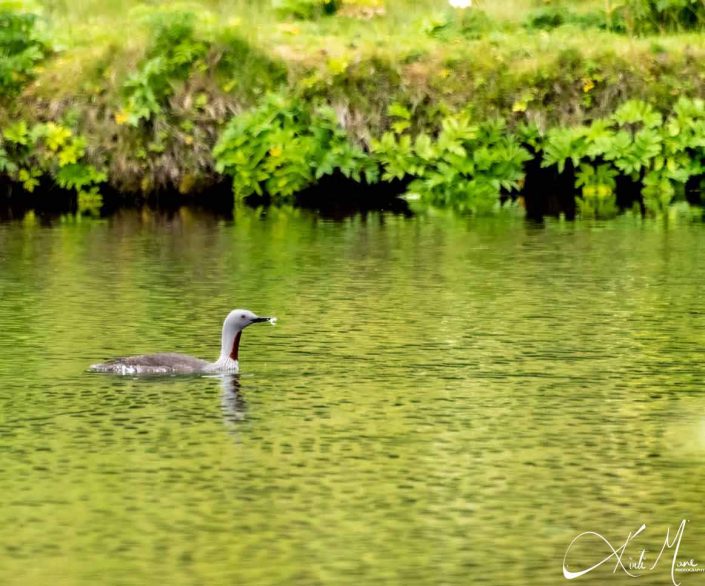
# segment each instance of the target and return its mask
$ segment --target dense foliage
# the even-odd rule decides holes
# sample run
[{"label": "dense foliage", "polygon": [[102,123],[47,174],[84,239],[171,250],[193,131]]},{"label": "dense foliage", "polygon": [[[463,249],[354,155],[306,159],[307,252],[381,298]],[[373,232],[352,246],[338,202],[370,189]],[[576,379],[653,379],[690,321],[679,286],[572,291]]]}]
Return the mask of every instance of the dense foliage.
[{"label": "dense foliage", "polygon": [[561,172],[569,159],[579,170],[576,177],[576,186],[581,188],[583,209],[603,215],[613,212],[614,204],[615,177],[622,177],[640,185],[645,209],[653,215],[660,215],[678,197],[683,200],[686,183],[693,178],[700,178],[705,171],[705,101],[681,98],[674,106],[672,113],[664,120],[662,114],[645,102],[633,100],[625,103],[610,118],[594,120],[589,126],[555,129],[547,134],[543,148],[543,165],[556,165]]},{"label": "dense foliage", "polygon": [[262,105],[251,112],[234,118],[226,128],[214,151],[218,171],[232,176],[234,193],[240,197],[266,193],[275,197],[288,197],[312,185],[323,176],[338,173],[359,183],[363,178],[369,184],[379,181],[408,180],[407,195],[421,198],[433,204],[448,205],[479,213],[490,211],[498,205],[501,193],[517,189],[523,176],[523,163],[531,157],[514,136],[507,133],[506,124],[501,118],[474,125],[466,113],[443,117],[439,133],[432,135],[421,133],[413,137],[409,134],[411,112],[400,104],[393,104],[389,111],[394,121],[391,130],[372,142],[371,151],[366,151],[352,142],[329,107],[321,106],[310,109],[299,101],[272,94]]},{"label": "dense foliage", "polygon": [[224,19],[190,4],[143,4],[129,11],[129,26],[137,27],[134,44],[119,37],[102,47],[100,38],[83,40],[81,48],[71,47],[51,26],[52,13],[31,12],[27,4],[0,2],[0,174],[11,184],[29,192],[54,185],[75,192],[83,209],[98,209],[101,185],[142,196],[167,191],[198,195],[227,176],[238,198],[256,194],[289,199],[327,176],[367,185],[389,183],[408,198],[483,214],[519,199],[532,176],[574,186],[579,214],[607,218],[636,203],[645,214],[666,215],[674,204],[698,204],[705,170],[703,155],[705,78],[699,74],[705,43],[676,33],[703,27],[703,4],[686,0],[627,0],[620,2],[520,1],[525,11],[512,21],[498,19],[488,2],[465,10],[427,8],[385,15],[392,4],[377,0],[277,0],[255,9],[270,20],[253,35],[245,13]]},{"label": "dense foliage", "polygon": [[309,20],[321,17],[322,16],[334,14],[339,8],[341,4],[340,0],[274,0],[273,4],[279,14],[285,17],[292,17],[298,19]]},{"label": "dense foliage", "polygon": [[240,197],[267,192],[275,196],[289,196],[311,185],[323,176],[338,172],[358,182],[364,177],[370,183],[376,181],[378,173],[376,164],[357,146],[352,144],[339,124],[332,109],[324,106],[309,109],[300,101],[272,94],[256,109],[233,119],[225,129],[214,150],[217,171],[232,176],[234,192]]},{"label": "dense foliage", "polygon": [[208,45],[195,37],[195,14],[189,11],[157,12],[148,13],[146,20],[151,30],[151,43],[136,73],[132,74],[125,83],[126,102],[120,115],[133,125],[137,125],[141,120],[148,120],[153,116],[162,112],[167,99],[173,94],[175,82],[185,80],[194,64],[205,56]]},{"label": "dense foliage", "polygon": [[337,121],[333,111],[322,106],[310,111],[302,103],[271,95],[262,107],[232,120],[215,149],[218,171],[232,176],[235,193],[239,196],[267,193],[275,197],[288,197],[315,183],[320,177],[337,171],[359,182],[362,176],[370,183],[380,180],[406,180],[407,194],[435,205],[447,205],[481,214],[497,207],[503,196],[519,189],[525,176],[525,163],[536,156],[544,167],[554,167],[559,174],[574,173],[575,188],[580,190],[577,203],[584,216],[609,217],[617,212],[615,193],[618,178],[640,187],[645,211],[654,216],[664,214],[672,203],[684,200],[686,183],[705,175],[705,101],[680,98],[666,119],[648,103],[634,100],[624,103],[613,115],[584,126],[554,128],[545,133],[529,125],[510,130],[503,119],[473,122],[467,112],[444,116],[436,133],[410,133],[412,112],[398,103],[390,106],[391,129],[373,142],[368,152],[353,144]]},{"label": "dense foliage", "polygon": [[530,158],[528,151],[521,146],[515,137],[507,133],[506,124],[501,118],[474,124],[467,113],[446,116],[442,120],[439,132],[434,136],[422,132],[412,138],[407,132],[411,113],[400,104],[393,104],[389,111],[395,121],[390,132],[385,132],[381,139],[372,143],[372,156],[380,162],[385,180],[412,178],[407,191],[409,195],[418,197],[436,205],[452,205],[458,208],[479,213],[490,211],[498,205],[501,192],[516,190],[524,173],[522,164]]},{"label": "dense foliage", "polygon": [[0,171],[19,184],[28,192],[33,192],[43,176],[49,176],[61,188],[77,192],[79,207],[83,209],[94,209],[100,202],[98,186],[107,180],[106,174],[98,170],[92,165],[85,162],[86,142],[84,138],[73,134],[71,130],[65,126],[51,122],[30,127],[23,120],[4,128],[0,145]]},{"label": "dense foliage", "polygon": [[689,30],[698,29],[705,25],[705,4],[700,0],[626,0],[619,8],[618,12],[630,29],[640,33],[651,33],[668,30]]},{"label": "dense foliage", "polygon": [[0,96],[12,95],[19,91],[26,82],[33,77],[33,68],[47,56],[49,49],[40,36],[37,26],[38,16],[32,13],[16,12],[5,9],[0,4]]}]

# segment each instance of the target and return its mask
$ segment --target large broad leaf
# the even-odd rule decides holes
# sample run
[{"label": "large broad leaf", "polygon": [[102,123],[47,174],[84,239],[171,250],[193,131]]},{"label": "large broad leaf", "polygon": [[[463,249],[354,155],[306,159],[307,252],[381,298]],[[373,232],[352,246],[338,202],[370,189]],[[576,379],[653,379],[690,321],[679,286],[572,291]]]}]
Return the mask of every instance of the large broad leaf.
[{"label": "large broad leaf", "polygon": [[28,134],[28,127],[26,122],[23,120],[9,126],[3,130],[3,137],[8,141],[20,145],[27,145],[29,137]]},{"label": "large broad leaf", "polygon": [[654,128],[660,126],[662,122],[662,115],[649,104],[639,100],[629,100],[619,107],[612,118],[621,126],[630,125],[642,125],[646,128]]},{"label": "large broad leaf", "polygon": [[567,160],[571,160],[576,167],[579,162],[585,155],[586,148],[585,129],[581,127],[578,128],[567,128],[555,129],[549,132],[547,136],[543,152],[542,167],[548,167],[552,165],[556,165],[560,173],[563,173]]}]

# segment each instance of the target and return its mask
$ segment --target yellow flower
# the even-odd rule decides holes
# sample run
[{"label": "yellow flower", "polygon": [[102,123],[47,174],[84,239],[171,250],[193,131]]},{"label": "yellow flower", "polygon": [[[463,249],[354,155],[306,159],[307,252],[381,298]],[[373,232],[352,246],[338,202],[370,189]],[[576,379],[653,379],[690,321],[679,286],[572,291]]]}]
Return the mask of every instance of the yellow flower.
[{"label": "yellow flower", "polygon": [[115,113],[114,117],[116,124],[121,125],[125,124],[128,120],[129,116],[127,112],[125,110],[121,110],[121,111]]},{"label": "yellow flower", "polygon": [[595,86],[595,84],[593,80],[589,78],[583,78],[583,89],[584,93],[589,93]]},{"label": "yellow flower", "polygon": [[282,147],[280,146],[273,146],[269,151],[270,156],[276,158],[282,155]]}]

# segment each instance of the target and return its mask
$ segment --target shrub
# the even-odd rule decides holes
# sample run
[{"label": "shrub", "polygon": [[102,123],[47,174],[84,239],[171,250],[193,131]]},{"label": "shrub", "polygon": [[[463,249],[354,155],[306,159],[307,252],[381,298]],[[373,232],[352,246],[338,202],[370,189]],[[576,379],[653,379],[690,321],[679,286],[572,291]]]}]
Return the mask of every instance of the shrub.
[{"label": "shrub", "polygon": [[396,104],[390,108],[390,114],[394,120],[392,131],[384,134],[380,140],[372,142],[372,151],[381,164],[383,180],[411,179],[407,191],[408,195],[415,196],[435,205],[451,205],[459,209],[484,214],[498,206],[501,193],[517,189],[524,176],[523,163],[531,158],[527,150],[521,147],[517,139],[507,132],[505,121],[497,119],[474,124],[465,112],[444,117],[437,137],[422,132],[413,139],[407,131],[410,114],[403,106]]},{"label": "shrub", "polygon": [[496,28],[496,24],[489,18],[485,12],[478,9],[471,9],[458,12],[449,12],[444,15],[439,15],[427,20],[423,22],[423,32],[429,35],[437,38],[449,40],[459,34],[467,39],[479,39],[486,33]]},{"label": "shrub", "polygon": [[25,121],[20,121],[3,129],[0,145],[0,171],[11,180],[21,184],[26,191],[31,192],[38,186],[41,178],[47,176],[51,178],[62,188],[76,191],[80,205],[90,202],[100,204],[99,185],[107,180],[106,174],[85,162],[86,141],[83,137],[75,135],[68,127],[52,122],[36,124],[30,127]]},{"label": "shrub", "polygon": [[571,25],[583,29],[609,29],[615,31],[624,31],[624,24],[618,15],[602,11],[574,12],[562,6],[548,6],[532,10],[523,25],[530,30],[550,30],[565,25]]},{"label": "shrub", "polygon": [[241,102],[251,103],[267,93],[273,91],[287,81],[287,70],[282,62],[272,58],[242,38],[239,33],[228,28],[219,33],[214,46],[215,65],[213,71],[219,84],[224,91],[236,95]]},{"label": "shrub", "polygon": [[618,11],[631,31],[638,33],[652,33],[669,30],[690,30],[702,28],[705,23],[705,4],[700,0],[626,0]]},{"label": "shrub", "polygon": [[335,14],[342,4],[341,0],[274,0],[273,5],[276,11],[280,16],[285,18],[290,17],[302,20],[313,20],[325,15],[330,15]]},{"label": "shrub", "polygon": [[590,163],[580,167],[576,182],[576,187],[591,189],[596,186],[614,188],[611,181],[618,176],[625,177],[640,186],[646,210],[653,215],[662,215],[679,195],[683,196],[686,182],[693,177],[698,177],[705,172],[705,101],[680,98],[665,122],[661,113],[643,101],[633,100],[626,102],[609,118],[595,120],[591,125],[550,131],[545,138],[542,165],[546,167],[555,165],[561,173],[569,159],[576,168],[583,163]]},{"label": "shrub", "polygon": [[357,181],[364,177],[370,184],[377,180],[377,167],[362,149],[352,144],[344,130],[339,125],[333,110],[327,106],[308,107],[297,99],[270,94],[258,108],[232,119],[223,132],[214,149],[217,171],[232,177],[234,194],[238,197],[266,193],[274,197],[287,197],[313,184],[323,176],[338,172]]},{"label": "shrub", "polygon": [[556,6],[548,6],[533,10],[527,17],[525,24],[527,28],[532,29],[549,30],[564,25],[569,14],[565,8]]},{"label": "shrub", "polygon": [[173,85],[175,81],[181,81],[187,78],[193,65],[205,56],[207,49],[206,44],[195,37],[195,25],[196,15],[188,11],[156,11],[147,15],[146,21],[151,31],[152,40],[145,56],[136,73],[127,80],[124,87],[126,101],[119,116],[134,126],[161,112],[167,99],[173,94]]},{"label": "shrub", "polygon": [[15,12],[0,7],[0,95],[6,96],[16,94],[33,76],[34,67],[45,58],[50,51],[41,38],[37,30],[37,14]]}]

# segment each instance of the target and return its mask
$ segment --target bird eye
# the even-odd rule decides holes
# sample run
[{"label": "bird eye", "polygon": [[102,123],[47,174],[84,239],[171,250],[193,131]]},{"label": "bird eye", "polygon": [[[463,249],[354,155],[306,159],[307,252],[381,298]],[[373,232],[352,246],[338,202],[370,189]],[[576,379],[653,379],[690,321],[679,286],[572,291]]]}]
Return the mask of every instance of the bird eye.
[{"label": "bird eye", "polygon": [[246,319],[246,315],[244,314],[242,314],[241,317],[241,319]]}]

